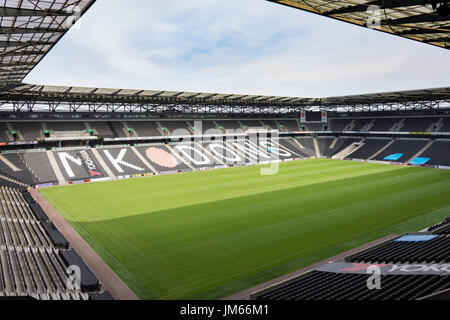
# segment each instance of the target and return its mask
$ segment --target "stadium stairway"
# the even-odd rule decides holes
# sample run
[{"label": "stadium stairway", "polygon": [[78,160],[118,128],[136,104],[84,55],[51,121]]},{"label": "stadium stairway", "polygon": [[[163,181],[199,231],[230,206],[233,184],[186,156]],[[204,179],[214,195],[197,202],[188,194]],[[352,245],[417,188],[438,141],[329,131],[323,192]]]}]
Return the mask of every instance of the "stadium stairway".
[{"label": "stadium stairway", "polygon": [[351,144],[347,147],[341,151],[337,153],[333,156],[333,159],[343,159],[345,158],[352,153],[355,152],[364,145],[365,141],[365,139],[363,139],[359,142],[355,142]]},{"label": "stadium stairway", "polygon": [[406,162],[406,163],[410,163],[411,162],[415,159],[421,155],[433,145],[434,141],[435,140],[430,140],[428,143]]},{"label": "stadium stairway", "polygon": [[371,160],[378,156],[378,155],[391,146],[395,141],[395,139],[392,139],[392,140],[376,152],[371,156],[367,159],[370,160]]},{"label": "stadium stairway", "polygon": [[321,158],[321,154],[318,142],[316,137],[313,137],[313,141],[314,149],[316,156],[316,158]]},{"label": "stadium stairway", "polygon": [[66,182],[64,176],[61,171],[52,152],[53,151],[47,151],[47,155],[54,172],[60,185],[62,185],[66,184]]}]

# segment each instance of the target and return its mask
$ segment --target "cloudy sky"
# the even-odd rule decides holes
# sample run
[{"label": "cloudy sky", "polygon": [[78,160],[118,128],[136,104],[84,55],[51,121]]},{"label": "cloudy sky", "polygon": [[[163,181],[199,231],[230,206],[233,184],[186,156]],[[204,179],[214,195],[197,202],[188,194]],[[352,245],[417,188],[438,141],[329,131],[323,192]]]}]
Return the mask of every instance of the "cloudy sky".
[{"label": "cloudy sky", "polygon": [[163,90],[319,97],[450,86],[450,51],[355,26],[261,0],[97,0],[96,4],[89,10],[76,27],[69,31],[66,35],[24,81],[30,83],[83,86]]}]

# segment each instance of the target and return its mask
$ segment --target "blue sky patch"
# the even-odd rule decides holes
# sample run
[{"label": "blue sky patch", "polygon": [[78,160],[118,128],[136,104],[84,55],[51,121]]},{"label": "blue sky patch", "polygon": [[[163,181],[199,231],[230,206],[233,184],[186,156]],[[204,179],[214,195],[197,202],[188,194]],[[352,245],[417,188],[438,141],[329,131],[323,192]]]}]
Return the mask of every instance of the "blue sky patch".
[{"label": "blue sky patch", "polygon": [[[447,86],[450,81],[448,51],[421,43],[388,35],[266,1],[256,0],[197,0],[193,1],[179,0],[162,1],[158,0],[133,0],[130,8],[130,1],[120,0],[97,1],[26,78],[25,82],[52,85],[145,89],[168,91],[206,92],[307,97],[321,97]],[[389,52],[389,55],[378,55],[373,52]]]}]

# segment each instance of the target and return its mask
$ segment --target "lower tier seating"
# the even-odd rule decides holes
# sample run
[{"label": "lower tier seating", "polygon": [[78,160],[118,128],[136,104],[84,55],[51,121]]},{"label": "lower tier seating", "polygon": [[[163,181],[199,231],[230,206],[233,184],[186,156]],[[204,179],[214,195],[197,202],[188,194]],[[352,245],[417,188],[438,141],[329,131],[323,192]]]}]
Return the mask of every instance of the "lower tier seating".
[{"label": "lower tier seating", "polygon": [[426,235],[418,235],[414,236],[406,236],[388,242],[371,250],[368,250],[353,256],[348,260],[352,262],[379,263],[443,263],[450,262],[450,237],[445,235],[434,235],[430,236]]},{"label": "lower tier seating", "polygon": [[389,138],[385,139],[367,138],[369,139],[366,139],[363,146],[359,148],[354,152],[347,156],[347,158],[368,160],[366,159],[368,159],[374,155],[391,141]]},{"label": "lower tier seating", "polygon": [[431,146],[420,155],[421,158],[426,158],[430,159],[425,163],[428,165],[439,165],[450,166],[450,140],[436,140]]},{"label": "lower tier seating", "polygon": [[395,162],[403,163],[407,162],[426,145],[430,141],[426,139],[420,140],[405,139],[399,138],[393,143],[374,158],[375,160]]},{"label": "lower tier seating", "polygon": [[[30,297],[34,299],[51,300],[71,300],[110,299],[110,295],[102,289],[100,284],[84,262],[73,249],[69,249],[69,245],[61,233],[47,219],[44,212],[38,217],[35,206],[39,207],[26,189],[21,189],[0,179],[0,298]],[[78,266],[81,271],[80,286],[72,286],[71,275],[68,268],[73,265]],[[56,242],[54,233],[58,233],[56,239],[63,238],[62,245],[60,240]]]},{"label": "lower tier seating", "polygon": [[335,273],[331,272],[313,271],[296,280],[257,296],[255,300],[411,300],[420,298],[450,288],[450,276],[430,275],[382,275],[380,280],[382,285],[380,290],[369,290],[367,286],[367,281],[368,275],[364,274]]}]

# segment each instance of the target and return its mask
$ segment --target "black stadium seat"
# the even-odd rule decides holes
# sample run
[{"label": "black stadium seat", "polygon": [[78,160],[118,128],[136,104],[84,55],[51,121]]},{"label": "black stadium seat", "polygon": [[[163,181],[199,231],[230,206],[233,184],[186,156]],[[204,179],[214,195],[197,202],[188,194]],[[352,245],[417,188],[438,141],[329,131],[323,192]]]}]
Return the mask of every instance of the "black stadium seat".
[{"label": "black stadium seat", "polygon": [[47,221],[48,219],[48,217],[44,211],[39,204],[35,203],[31,203],[30,206],[34,214],[39,221]]},{"label": "black stadium seat", "polygon": [[47,233],[49,237],[52,241],[56,248],[68,249],[69,247],[69,243],[59,230],[55,227],[53,223],[45,221],[42,221],[42,225],[44,229]]},{"label": "black stadium seat", "polygon": [[81,276],[81,289],[85,291],[94,291],[100,289],[98,280],[89,268],[78,254],[73,248],[69,250],[63,251],[62,250],[61,255],[67,266],[77,266],[80,268]]}]

